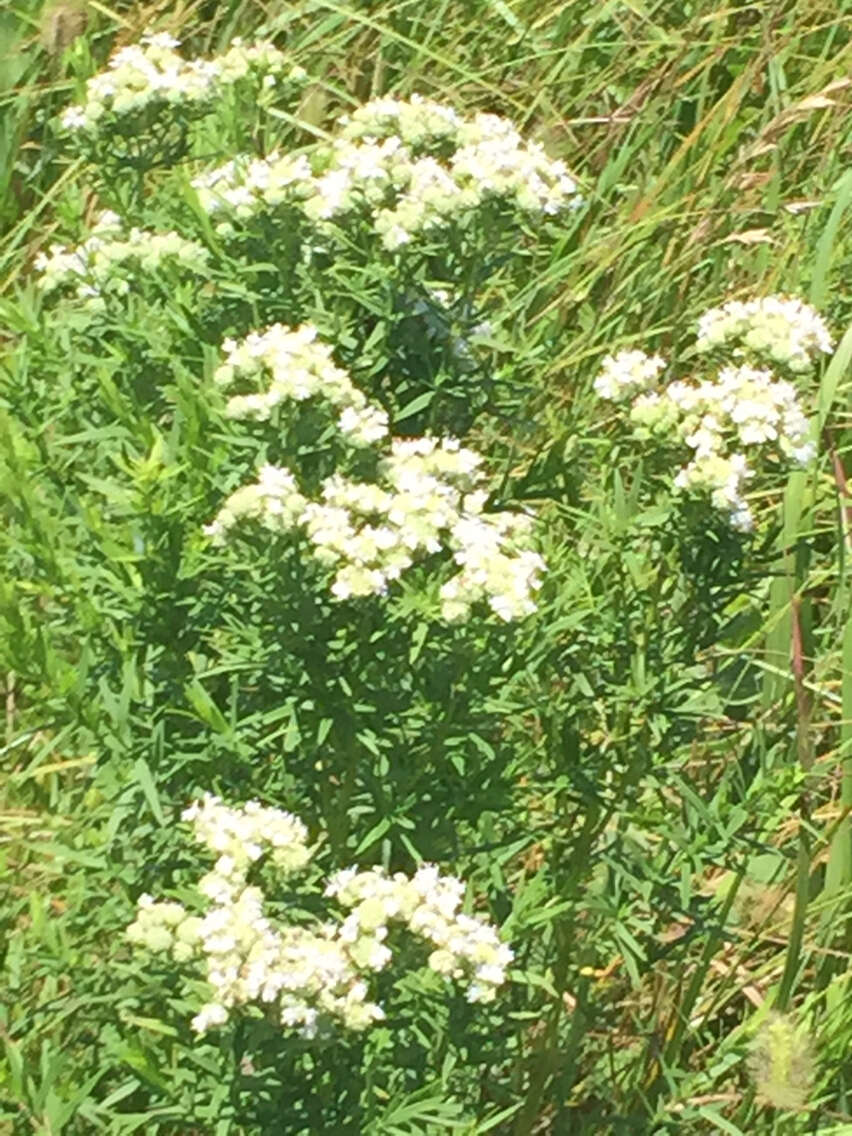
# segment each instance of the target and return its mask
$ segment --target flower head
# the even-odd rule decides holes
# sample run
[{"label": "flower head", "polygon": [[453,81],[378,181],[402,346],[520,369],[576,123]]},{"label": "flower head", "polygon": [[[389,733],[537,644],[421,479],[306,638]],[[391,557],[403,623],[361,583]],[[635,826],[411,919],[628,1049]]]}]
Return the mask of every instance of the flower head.
[{"label": "flower head", "polygon": [[436,867],[424,864],[411,878],[399,872],[390,877],[380,869],[339,871],[328,879],[324,893],[350,912],[344,917],[323,922],[274,924],[266,915],[264,891],[248,882],[250,868],[265,856],[286,875],[304,868],[309,857],[306,826],[291,814],[252,802],[235,808],[208,794],[183,812],[199,840],[216,858],[214,869],[200,880],[197,888],[208,904],[204,916],[190,915],[179,903],[156,903],[148,894],[139,898],[136,920],[127,928],[127,937],[135,946],[172,957],[177,963],[200,962],[210,989],[209,999],[191,1021],[198,1034],[226,1025],[235,1010],[250,1003],[264,1007],[286,1028],[295,1028],[309,1039],[334,1020],[351,1030],[362,1031],[385,1016],[380,1006],[369,999],[369,976],[391,964],[392,952],[386,943],[389,922],[400,923],[430,944],[429,966],[444,977],[465,983],[469,1001],[490,1001],[503,983],[514,954],[488,922],[459,912],[465,889],[460,879],[440,875]]}]

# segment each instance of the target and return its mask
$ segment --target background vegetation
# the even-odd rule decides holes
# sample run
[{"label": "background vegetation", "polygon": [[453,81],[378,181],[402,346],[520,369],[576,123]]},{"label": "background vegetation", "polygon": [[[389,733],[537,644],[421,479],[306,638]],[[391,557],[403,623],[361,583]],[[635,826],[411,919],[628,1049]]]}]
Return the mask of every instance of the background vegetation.
[{"label": "background vegetation", "polygon": [[[0,621],[6,730],[2,795],[3,949],[0,1123],[9,1133],[533,1133],[851,1133],[852,957],[852,668],[849,365],[852,51],[850,5],[801,0],[752,3],[469,0],[341,4],[325,1],[57,5],[11,0],[0,13],[0,338],[0,478],[4,513]],[[153,26],[180,35],[189,53],[210,53],[261,30],[289,49],[312,79],[295,116],[281,110],[243,142],[257,147],[326,130],[334,114],[378,93],[423,93],[464,108],[503,112],[575,170],[589,204],[564,230],[489,263],[484,294],[497,322],[476,421],[462,423],[500,472],[506,501],[530,501],[546,517],[549,572],[538,615],[511,630],[485,622],[445,631],[418,618],[417,603],[307,607],[260,555],[225,561],[193,535],[252,463],[195,391],[229,314],[184,344],[196,297],[176,290],[167,309],[143,298],[116,335],[86,342],[82,329],[56,324],[29,281],[34,254],[54,240],[77,240],[99,207],[85,163],[69,157],[51,122],[113,50]],[[487,1011],[440,999],[422,974],[388,989],[389,1022],[366,1037],[310,1046],[254,1024],[198,1043],[188,1029],[190,997],[174,975],[135,957],[121,939],[140,892],[179,888],[198,866],[173,820],[191,796],[207,788],[238,801],[257,794],[329,830],[328,864],[436,861],[471,880],[518,953],[513,984]],[[759,537],[745,541],[676,507],[661,491],[653,458],[625,445],[590,389],[601,355],[629,345],[681,350],[699,314],[729,295],[794,292],[820,307],[841,343],[812,398],[823,445],[819,466],[763,493]],[[382,281],[341,279],[325,267],[321,303],[345,356],[375,380],[402,374],[399,410],[441,404],[458,426],[470,392],[445,361],[425,378]],[[810,1042],[788,1077],[783,1109],[745,1059],[771,1011],[791,1014]],[[238,279],[232,304],[263,305],[262,281]],[[352,292],[373,315],[360,331],[346,303]],[[185,207],[160,193],[163,218]]]}]

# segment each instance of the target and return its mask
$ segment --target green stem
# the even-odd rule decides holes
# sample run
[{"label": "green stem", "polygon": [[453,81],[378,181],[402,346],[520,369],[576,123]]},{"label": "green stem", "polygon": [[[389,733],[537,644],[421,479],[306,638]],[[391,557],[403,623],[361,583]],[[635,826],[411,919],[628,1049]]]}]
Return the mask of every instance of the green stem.
[{"label": "green stem", "polygon": [[775,1001],[775,1008],[782,1013],[787,1010],[799,968],[806,916],[810,895],[810,867],[811,863],[810,844],[808,829],[808,807],[806,799],[803,799],[800,812],[799,844],[797,862],[795,903],[791,930],[785,960],[784,971]]},{"label": "green stem", "polygon": [[[553,984],[557,994],[547,1023],[536,1041],[535,1051],[531,1057],[532,1070],[523,1108],[517,1117],[513,1131],[514,1136],[529,1136],[540,1113],[545,1092],[558,1063],[562,1064],[565,1055],[560,1053],[558,1045],[558,1034],[564,1007],[563,993],[567,988],[568,972],[575,948],[575,939],[572,934],[573,924],[570,916],[554,925],[554,934],[557,944],[557,955],[553,970]],[[609,819],[610,809],[604,815],[598,804],[594,803],[589,809],[575,846],[572,850],[572,863],[580,866],[571,872],[565,893],[574,892],[588,865],[592,848],[598,835]]]}]

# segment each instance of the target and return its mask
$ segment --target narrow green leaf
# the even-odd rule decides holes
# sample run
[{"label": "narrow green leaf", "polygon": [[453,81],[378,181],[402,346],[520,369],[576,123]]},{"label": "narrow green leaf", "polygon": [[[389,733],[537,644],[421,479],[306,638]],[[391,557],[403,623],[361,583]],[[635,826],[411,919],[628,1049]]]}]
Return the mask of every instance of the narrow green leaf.
[{"label": "narrow green leaf", "polygon": [[165,819],[153,777],[146,761],[140,757],[134,762],[133,771],[136,780],[141,789],[154,817],[161,826],[165,825]]}]

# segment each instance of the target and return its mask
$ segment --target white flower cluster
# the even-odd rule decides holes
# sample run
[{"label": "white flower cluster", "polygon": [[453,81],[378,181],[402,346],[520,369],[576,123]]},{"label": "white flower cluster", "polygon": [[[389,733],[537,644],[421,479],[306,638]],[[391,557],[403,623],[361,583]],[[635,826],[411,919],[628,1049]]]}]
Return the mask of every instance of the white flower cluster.
[{"label": "white flower cluster", "polygon": [[665,360],[659,356],[650,356],[640,350],[626,350],[614,356],[607,356],[603,361],[601,370],[594,381],[594,389],[600,397],[610,401],[621,401],[655,386],[659,372],[665,368]]},{"label": "white flower cluster", "polygon": [[[766,370],[744,365],[722,367],[715,379],[677,380],[655,390],[657,374],[666,366],[662,358],[631,350],[606,359],[593,385],[600,396],[611,401],[632,400],[628,415],[637,435],[679,442],[692,456],[673,479],[676,488],[706,494],[714,507],[728,512],[732,526],[749,531],[755,522],[745,498],[745,484],[755,473],[744,451],[752,450],[776,460],[806,465],[816,456],[808,422],[794,385]],[[798,301],[771,297],[744,304],[737,302],[708,312],[699,323],[699,348],[703,350],[736,339],[756,354],[768,354],[794,371],[808,368],[818,351],[830,351],[831,339],[817,312]]]},{"label": "white flower cluster", "polygon": [[382,242],[389,250],[401,247],[418,234],[436,229],[493,198],[505,199],[524,212],[551,214],[581,204],[576,185],[563,162],[549,159],[539,144],[525,141],[511,123],[497,115],[480,114],[468,119],[439,104],[415,97],[409,102],[380,98],[341,120],[344,128],[327,153],[320,156],[324,167],[315,174],[306,156],[271,154],[269,158],[231,162],[194,180],[203,207],[212,214],[229,211],[241,220],[288,202],[318,225],[349,213],[367,211]]},{"label": "white flower cluster", "polygon": [[729,511],[733,526],[747,531],[753,527],[753,517],[743,495],[745,483],[755,474],[741,450],[759,447],[764,455],[806,466],[816,454],[809,437],[809,426],[793,384],[777,378],[769,371],[744,366],[723,368],[715,379],[693,383],[675,380],[662,391],[641,395],[634,401],[629,418],[640,432],[681,440],[693,453],[692,459],[676,474],[675,487],[707,493],[714,507]]},{"label": "white flower cluster", "polygon": [[66,130],[92,132],[97,130],[105,117],[126,115],[151,108],[156,111],[167,105],[180,105],[204,110],[221,97],[226,88],[248,77],[266,86],[273,86],[285,76],[289,81],[302,82],[306,77],[303,69],[291,67],[283,54],[272,43],[264,42],[246,46],[237,38],[221,57],[185,60],[175,51],[180,42],[164,32],[144,36],[140,43],[122,48],[112,55],[105,70],[87,81],[84,103],[67,108],[61,117],[61,124]]},{"label": "white flower cluster", "polygon": [[430,968],[442,975],[469,982],[466,999],[471,1002],[488,1002],[494,999],[497,988],[506,981],[506,969],[514,957],[511,949],[500,940],[495,928],[482,920],[459,912],[465,889],[463,882],[454,877],[442,877],[434,865],[424,865],[410,878],[399,872],[390,877],[380,869],[361,872],[346,868],[329,879],[325,894],[336,898],[341,905],[351,909],[340,930],[340,937],[344,942],[373,941],[370,945],[376,959],[382,959],[388,949],[382,945],[387,933],[387,924],[393,920],[404,922],[412,932],[428,940],[435,947],[428,959]]},{"label": "white flower cluster", "polygon": [[464,118],[453,108],[426,98],[414,93],[409,101],[389,97],[377,98],[358,108],[350,115],[343,115],[339,121],[342,128],[340,136],[353,140],[398,137],[406,146],[417,149],[432,149],[438,144],[446,142],[456,143],[459,131],[464,124]]},{"label": "white flower cluster", "polygon": [[485,600],[496,615],[508,622],[535,611],[534,595],[546,565],[531,546],[532,518],[518,513],[483,514],[487,494],[478,471],[482,458],[453,439],[393,439],[390,454],[380,464],[379,473],[389,488],[332,477],[323,486],[323,502],[307,505],[303,519],[318,560],[338,569],[331,591],[339,599],[386,592],[388,584],[414,563],[416,557],[449,548],[461,570],[441,587],[442,616],[447,621],[466,619],[475,603]]},{"label": "white flower cluster", "polygon": [[253,803],[233,809],[209,794],[183,813],[194,825],[197,839],[218,857],[214,869],[199,881],[198,889],[210,904],[204,917],[192,916],[177,902],[156,903],[147,895],[140,897],[136,920],[126,930],[132,944],[171,955],[177,962],[202,959],[212,996],[191,1023],[199,1034],[227,1022],[234,1008],[256,1002],[273,1009],[280,1023],[313,1038],[326,1020],[338,1020],[349,1029],[360,1030],[385,1017],[380,1007],[369,999],[365,975],[385,968],[393,956],[386,944],[388,921],[399,920],[435,946],[428,965],[445,976],[467,981],[469,1001],[489,1001],[503,981],[512,953],[489,924],[458,912],[464,888],[458,879],[441,877],[435,868],[424,865],[413,878],[347,870],[330,878],[325,892],[353,910],[347,918],[306,925],[273,925],[265,915],[263,891],[247,883],[249,867],[266,855],[286,875],[305,867],[311,855],[304,825],[290,814]]},{"label": "white flower cluster", "polygon": [[380,462],[379,474],[385,484],[356,482],[335,474],[324,482],[321,501],[306,502],[288,469],[265,466],[257,483],[234,492],[205,533],[220,545],[238,522],[249,518],[276,532],[303,525],[317,561],[336,570],[331,592],[338,599],[381,593],[421,556],[449,549],[461,570],[440,588],[442,617],[449,622],[467,617],[475,603],[483,601],[505,622],[520,618],[535,611],[534,593],[539,588],[546,563],[532,547],[533,519],[521,513],[482,513],[487,496],[478,469],[482,458],[453,439],[393,439],[389,455]]},{"label": "white flower cluster", "polygon": [[40,272],[39,287],[45,293],[70,286],[75,297],[93,307],[102,306],[104,294],[126,295],[132,288],[131,270],[155,271],[168,263],[202,274],[208,266],[209,251],[197,243],[183,238],[175,232],[158,233],[134,228],[126,235],[121,235],[121,220],[113,212],[104,212],[99,217],[89,238],[74,248],[54,244],[47,254],[40,253],[35,261],[35,268]]},{"label": "white flower cluster", "polygon": [[[197,191],[200,204],[208,213],[229,212],[240,219],[246,219],[267,208],[274,208],[286,202],[300,201],[310,196],[313,175],[309,159],[304,155],[284,155],[274,152],[265,158],[237,158],[198,176],[191,183]],[[228,231],[225,225],[221,231]]]},{"label": "white flower cluster", "polygon": [[[251,520],[280,535],[302,528],[311,544],[314,557],[336,574],[330,591],[338,599],[384,593],[418,557],[448,549],[460,570],[440,591],[442,617],[449,621],[467,618],[474,604],[483,600],[506,622],[533,613],[545,563],[532,546],[533,519],[520,513],[484,514],[486,496],[479,455],[450,438],[425,438],[391,439],[389,452],[378,462],[378,482],[354,481],[338,474],[325,479],[320,500],[309,501],[300,490],[293,472],[283,466],[263,465],[256,482],[234,491],[203,533],[221,546],[238,523]],[[330,347],[318,341],[316,329],[308,324],[293,330],[276,324],[239,342],[225,341],[226,360],[214,373],[215,383],[226,390],[241,382],[261,383],[264,389],[230,397],[226,410],[230,417],[268,419],[277,404],[319,396],[339,410],[338,430],[358,447],[380,442],[387,434],[387,415],[354,386],[348,374],[333,363]]]},{"label": "white flower cluster", "polygon": [[207,794],[184,811],[181,819],[193,823],[196,839],[208,849],[219,856],[214,872],[225,877],[246,873],[251,864],[267,854],[282,873],[289,874],[302,870],[307,864],[311,854],[307,844],[308,833],[304,824],[292,814],[251,801],[238,809],[228,807],[214,796]]},{"label": "white flower cluster", "polygon": [[269,530],[282,535],[291,531],[300,524],[308,501],[300,493],[294,477],[286,468],[266,464],[260,468],[258,479],[255,483],[243,486],[230,495],[214,520],[203,528],[203,533],[217,545],[225,544],[231,529],[244,521],[254,521]]},{"label": "white flower cluster", "polygon": [[146,894],[139,897],[136,920],[126,929],[127,938],[135,945],[142,946],[153,952],[167,952],[178,962],[185,962],[197,956],[200,951],[202,918],[191,916],[181,904],[174,902],[155,902],[151,896]]},{"label": "white flower cluster", "polygon": [[699,321],[697,347],[699,351],[708,351],[732,342],[742,343],[743,347],[786,367],[795,372],[805,372],[811,369],[818,355],[831,353],[833,341],[825,323],[814,309],[797,298],[773,295],[747,302],[731,301],[706,313]]},{"label": "white flower cluster", "polygon": [[225,390],[231,388],[240,380],[266,380],[262,391],[232,396],[225,410],[229,417],[268,420],[275,406],[288,401],[300,401],[320,397],[341,411],[338,423],[340,430],[354,445],[367,446],[387,435],[387,414],[380,408],[370,405],[362,392],[354,386],[348,374],[333,363],[330,347],[318,341],[316,328],[307,324],[293,330],[277,323],[263,332],[253,332],[242,341],[226,340],[223,346],[228,358],[214,373],[214,381]]}]

